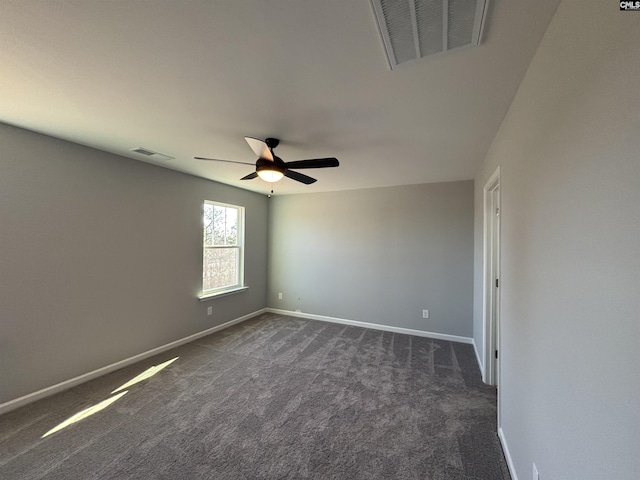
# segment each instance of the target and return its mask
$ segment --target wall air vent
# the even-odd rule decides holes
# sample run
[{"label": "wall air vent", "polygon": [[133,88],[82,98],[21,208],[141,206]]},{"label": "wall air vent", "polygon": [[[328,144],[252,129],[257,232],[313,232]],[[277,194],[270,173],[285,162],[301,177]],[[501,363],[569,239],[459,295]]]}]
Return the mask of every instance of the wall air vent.
[{"label": "wall air vent", "polygon": [[132,152],[143,155],[151,159],[161,161],[165,161],[172,160],[175,158],[162,154],[158,153],[142,147],[137,147],[130,150]]},{"label": "wall air vent", "polygon": [[431,55],[480,44],[488,0],[371,0],[373,8],[389,64],[392,69],[399,64]]}]

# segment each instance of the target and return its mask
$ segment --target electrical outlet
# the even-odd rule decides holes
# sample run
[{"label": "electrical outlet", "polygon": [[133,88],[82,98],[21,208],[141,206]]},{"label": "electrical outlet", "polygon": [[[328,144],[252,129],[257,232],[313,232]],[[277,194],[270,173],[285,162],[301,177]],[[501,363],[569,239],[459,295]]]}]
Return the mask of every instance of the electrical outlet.
[{"label": "electrical outlet", "polygon": [[428,319],[429,317],[429,310],[426,310],[426,309],[422,311],[422,316],[424,319]]},{"label": "electrical outlet", "polygon": [[281,300],[283,299],[283,295],[281,291],[278,295],[278,299]]},{"label": "electrical outlet", "polygon": [[539,473],[535,464],[534,462],[532,465],[532,479],[535,480],[540,480],[540,478]]},{"label": "electrical outlet", "polygon": [[212,315],[212,312],[213,310],[211,306],[207,307],[207,315],[210,316]]}]

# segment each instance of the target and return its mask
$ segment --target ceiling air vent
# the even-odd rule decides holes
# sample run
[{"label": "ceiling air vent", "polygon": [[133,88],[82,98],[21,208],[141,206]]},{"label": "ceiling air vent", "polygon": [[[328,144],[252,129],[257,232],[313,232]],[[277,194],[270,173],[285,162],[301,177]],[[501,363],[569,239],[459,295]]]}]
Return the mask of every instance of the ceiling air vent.
[{"label": "ceiling air vent", "polygon": [[486,12],[487,0],[371,0],[389,64],[392,69],[401,63],[444,52],[479,44]]},{"label": "ceiling air vent", "polygon": [[174,159],[174,157],[172,157],[152,151],[148,149],[141,147],[137,147],[130,150],[132,152],[140,154],[152,159],[160,161],[166,161]]}]

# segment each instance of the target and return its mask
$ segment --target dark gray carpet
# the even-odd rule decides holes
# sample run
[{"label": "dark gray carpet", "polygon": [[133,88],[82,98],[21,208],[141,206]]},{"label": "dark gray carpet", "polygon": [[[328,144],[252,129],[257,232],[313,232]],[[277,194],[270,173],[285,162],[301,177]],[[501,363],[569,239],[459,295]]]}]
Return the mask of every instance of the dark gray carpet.
[{"label": "dark gray carpet", "polygon": [[[0,417],[0,478],[5,479],[421,479],[471,480],[509,479],[496,433],[496,390],[482,384],[472,347],[468,345],[269,314],[264,315],[9,413]],[[113,396],[110,392],[151,366],[179,356],[178,360],[151,378],[128,388],[128,393],[107,408],[42,440],[41,435],[77,412]]]}]

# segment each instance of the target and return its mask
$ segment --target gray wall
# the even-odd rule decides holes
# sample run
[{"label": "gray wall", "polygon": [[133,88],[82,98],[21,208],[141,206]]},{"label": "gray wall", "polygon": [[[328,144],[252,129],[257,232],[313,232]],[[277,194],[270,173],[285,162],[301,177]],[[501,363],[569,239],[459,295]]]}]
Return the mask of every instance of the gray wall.
[{"label": "gray wall", "polygon": [[[0,355],[0,404],[21,396],[140,353],[266,307],[268,202],[263,196],[0,124]],[[246,282],[251,288],[245,292],[201,303],[196,299],[201,287],[202,251],[202,205],[204,198],[246,206]],[[213,306],[214,315],[206,316],[206,307]]]},{"label": "gray wall", "polygon": [[[269,288],[268,302],[270,307],[347,319],[469,337],[472,333],[473,236],[473,181],[456,182],[274,197],[270,209]],[[422,319],[422,309],[430,309],[430,319]],[[283,292],[283,300],[278,299],[278,292]]]},{"label": "gray wall", "polygon": [[534,461],[542,479],[623,480],[640,479],[640,217],[640,13],[619,12],[617,2],[589,1],[562,1],[476,179],[475,278],[474,337],[480,347],[482,329],[482,188],[495,168],[501,165],[502,221],[502,370],[500,392],[501,425],[519,479],[530,479]]}]

